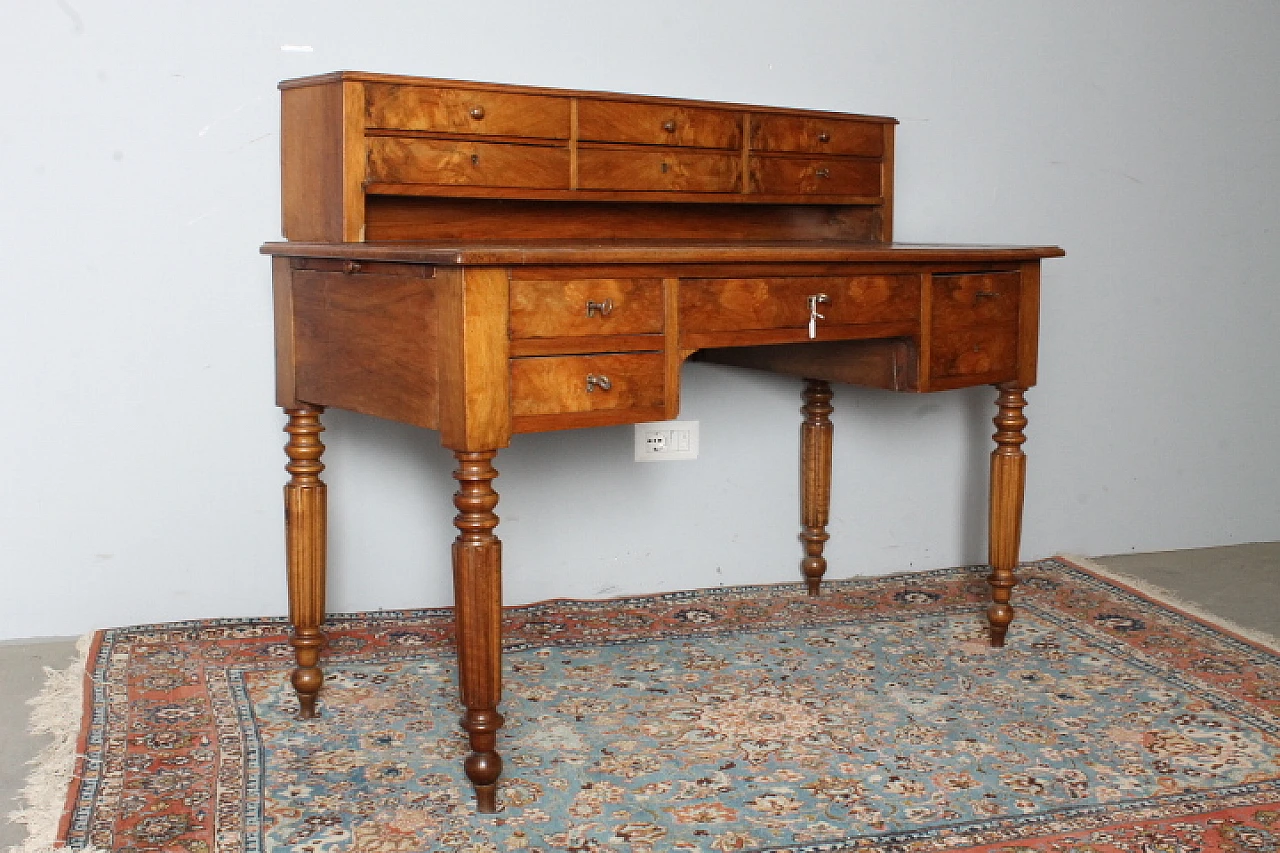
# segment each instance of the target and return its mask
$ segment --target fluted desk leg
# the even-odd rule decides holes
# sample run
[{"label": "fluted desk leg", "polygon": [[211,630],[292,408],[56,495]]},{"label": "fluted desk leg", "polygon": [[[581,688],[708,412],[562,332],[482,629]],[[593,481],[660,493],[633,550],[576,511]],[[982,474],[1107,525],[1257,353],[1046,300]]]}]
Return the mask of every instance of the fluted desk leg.
[{"label": "fluted desk leg", "polygon": [[810,595],[817,595],[828,564],[822,552],[829,537],[826,527],[828,523],[831,485],[833,426],[829,416],[833,411],[831,401],[833,394],[827,381],[808,379],[803,395],[804,405],[801,410],[805,416],[802,426],[802,539],[806,556],[802,563],[802,570]]},{"label": "fluted desk leg", "polygon": [[324,468],[321,457],[325,448],[318,435],[324,430],[319,418],[324,409],[317,405],[285,409],[289,419],[284,431],[289,435],[285,448],[289,460],[285,468],[292,476],[284,488],[286,519],[286,550],[290,622],[292,627],[291,643],[295,650],[296,664],[290,679],[300,702],[299,716],[304,719],[317,716],[316,701],[324,678],[317,662],[326,640],[320,626],[324,620],[326,571],[326,487],[319,477]]},{"label": "fluted desk leg", "polygon": [[1025,455],[1021,447],[1025,440],[1024,430],[1028,422],[1022,411],[1026,404],[1023,387],[1013,381],[998,385],[998,415],[994,418],[996,447],[992,455],[990,480],[989,559],[992,571],[988,579],[992,592],[992,601],[987,613],[990,626],[990,642],[993,647],[1003,647],[1008,628],[1014,617],[1014,609],[1010,604],[1011,592],[1017,581],[1015,571],[1018,561],[1025,486]]},{"label": "fluted desk leg", "polygon": [[497,451],[471,452],[455,451],[458,467],[453,476],[460,484],[453,501],[459,512],[454,521],[459,533],[452,548],[453,561],[460,691],[465,709],[460,725],[468,734],[471,752],[463,765],[477,795],[477,810],[482,813],[496,813],[496,784],[502,770],[502,761],[496,747],[496,736],[504,721],[497,709],[501,696],[501,543],[493,532],[499,520],[493,511],[499,498],[491,483],[499,474],[491,465]]}]

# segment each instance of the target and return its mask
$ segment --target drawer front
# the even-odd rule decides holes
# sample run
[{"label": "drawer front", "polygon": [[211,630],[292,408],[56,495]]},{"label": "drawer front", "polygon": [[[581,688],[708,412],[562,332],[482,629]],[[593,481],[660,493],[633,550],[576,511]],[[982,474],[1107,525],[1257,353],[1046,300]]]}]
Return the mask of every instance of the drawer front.
[{"label": "drawer front", "polygon": [[511,359],[512,413],[513,417],[638,409],[648,410],[659,409],[664,405],[664,358],[659,352],[538,357]]},{"label": "drawer front", "polygon": [[371,128],[452,133],[475,135],[494,135],[568,140],[570,133],[570,102],[569,98],[417,86],[367,84],[366,89],[366,125]]},{"label": "drawer front", "polygon": [[578,139],[589,141],[732,149],[740,148],[742,139],[742,120],[740,115],[729,111],[668,105],[654,105],[604,101],[582,100],[578,106]]},{"label": "drawer front", "polygon": [[1009,327],[1016,325],[1019,310],[1020,276],[1017,272],[999,272],[997,273],[941,275],[933,276],[933,323],[936,328],[954,328],[977,325],[997,325]]},{"label": "drawer front", "polygon": [[1016,327],[985,327],[963,328],[935,333],[931,344],[930,371],[934,378],[973,376],[988,376],[993,380],[1012,378],[1016,372],[1018,339]]},{"label": "drawer front", "polygon": [[582,189],[629,191],[737,192],[741,182],[741,158],[734,155],[703,153],[672,149],[641,150],[584,149],[578,153],[578,186]]},{"label": "drawer front", "polygon": [[884,129],[881,123],[810,117],[784,116],[758,116],[752,116],[751,135],[751,147],[756,150],[851,155],[881,158],[884,152]]},{"label": "drawer front", "polygon": [[763,278],[757,279],[694,279],[682,281],[679,300],[681,332],[704,332],[786,328],[805,329],[809,322],[809,296],[824,294],[829,300],[821,305],[819,327],[909,321],[919,318],[920,278],[913,275],[867,275],[848,277]]},{"label": "drawer front", "polygon": [[879,196],[881,192],[881,167],[880,162],[827,158],[783,157],[751,157],[750,162],[750,185],[752,191],[764,194],[799,195],[832,195]]},{"label": "drawer front", "polygon": [[664,308],[662,282],[658,279],[582,279],[566,281],[512,281],[510,288],[510,331],[512,339],[602,335],[653,334],[662,332]]},{"label": "drawer front", "polygon": [[374,182],[430,184],[434,185],[563,189],[569,188],[570,157],[567,149],[555,147],[415,138],[376,137],[368,139],[368,179]]}]

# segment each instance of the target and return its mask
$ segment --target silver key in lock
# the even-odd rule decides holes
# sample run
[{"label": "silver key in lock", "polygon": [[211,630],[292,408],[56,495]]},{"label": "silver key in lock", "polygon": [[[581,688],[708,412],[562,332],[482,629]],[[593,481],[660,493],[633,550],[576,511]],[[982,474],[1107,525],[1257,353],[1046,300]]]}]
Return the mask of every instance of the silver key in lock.
[{"label": "silver key in lock", "polygon": [[819,313],[818,308],[819,305],[830,303],[830,298],[825,293],[807,296],[809,310],[808,337],[815,340],[817,332],[817,321],[820,319],[825,319],[825,315]]}]

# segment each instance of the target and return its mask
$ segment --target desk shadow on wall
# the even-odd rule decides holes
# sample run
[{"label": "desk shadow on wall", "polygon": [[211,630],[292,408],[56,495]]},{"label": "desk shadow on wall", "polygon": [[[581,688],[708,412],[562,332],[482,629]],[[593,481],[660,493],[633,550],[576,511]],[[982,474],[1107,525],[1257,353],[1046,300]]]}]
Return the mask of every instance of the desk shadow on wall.
[{"label": "desk shadow on wall", "polygon": [[991,453],[995,446],[993,441],[996,391],[989,387],[979,387],[953,392],[948,396],[959,397],[964,411],[964,422],[967,428],[966,459],[963,467],[961,546],[964,562],[968,564],[985,564],[987,560],[990,468]]},{"label": "desk shadow on wall", "polygon": [[322,476],[328,485],[328,612],[446,606],[453,603],[449,548],[454,535],[452,495],[455,487],[452,454],[440,445],[438,432],[332,408],[323,415],[326,470]]}]

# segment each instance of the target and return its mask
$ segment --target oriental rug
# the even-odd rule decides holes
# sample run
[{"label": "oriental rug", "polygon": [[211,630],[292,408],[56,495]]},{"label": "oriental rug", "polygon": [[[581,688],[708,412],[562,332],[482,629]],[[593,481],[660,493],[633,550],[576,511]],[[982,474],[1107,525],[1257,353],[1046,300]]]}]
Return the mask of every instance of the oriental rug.
[{"label": "oriental rug", "polygon": [[828,582],[821,597],[809,598],[800,585],[727,588],[606,601],[556,601],[505,611],[504,775],[498,815],[477,815],[460,765],[467,746],[458,729],[451,613],[448,609],[342,615],[331,617],[321,718],[299,722],[288,678],[292,652],[280,620],[223,620],[112,629],[98,634],[88,656],[88,699],[78,767],[59,838],[73,848],[202,853],[381,851],[795,851],[1280,851],[1280,654],[1064,558],[1024,566],[1007,648],[991,650],[985,640],[985,569],[965,568]]}]

